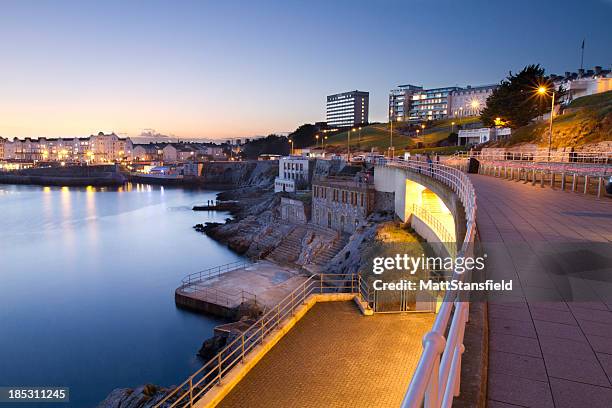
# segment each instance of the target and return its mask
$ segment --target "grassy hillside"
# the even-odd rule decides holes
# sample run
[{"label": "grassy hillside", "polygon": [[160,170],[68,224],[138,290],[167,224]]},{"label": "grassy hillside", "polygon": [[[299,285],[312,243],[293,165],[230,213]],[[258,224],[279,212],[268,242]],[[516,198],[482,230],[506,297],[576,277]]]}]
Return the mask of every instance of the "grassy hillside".
[{"label": "grassy hillside", "polygon": [[[471,118],[441,120],[433,122],[427,125],[425,129],[420,132],[419,136],[408,136],[408,125],[405,123],[393,123],[393,144],[395,147],[396,154],[401,154],[406,151],[412,151],[418,148],[419,151],[435,148],[437,150],[444,151],[449,149],[437,147],[438,142],[447,139],[452,130],[457,133],[458,126],[471,123],[478,122],[478,117],[469,117]],[[361,136],[359,139],[359,131],[351,132],[351,151],[369,151],[374,147],[381,153],[386,151],[390,144],[390,127],[389,123],[367,125],[361,129]],[[347,144],[347,131],[328,136],[326,143],[328,151],[333,152],[346,152]]]},{"label": "grassy hillside", "polygon": [[[553,121],[553,128],[552,147],[576,147],[586,144],[612,140],[612,91],[580,98],[573,101],[565,110],[564,114],[555,117]],[[514,130],[510,139],[500,145],[509,146],[524,143],[533,143],[543,147],[548,145],[548,137],[549,121],[542,121]]]}]

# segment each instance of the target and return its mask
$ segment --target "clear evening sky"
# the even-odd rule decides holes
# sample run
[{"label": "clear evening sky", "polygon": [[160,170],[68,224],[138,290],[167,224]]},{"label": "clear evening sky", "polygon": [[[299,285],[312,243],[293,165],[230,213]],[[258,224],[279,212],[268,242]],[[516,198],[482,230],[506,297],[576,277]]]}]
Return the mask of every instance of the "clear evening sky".
[{"label": "clear evening sky", "polygon": [[386,120],[388,91],[396,85],[410,83],[427,87],[496,83],[508,73],[531,63],[542,63],[548,72],[559,73],[579,68],[581,41],[586,38],[585,67],[612,64],[612,0],[557,1],[453,1],[449,0],[387,1],[194,1],[158,2],[146,1],[104,2],[16,1],[1,2],[0,21],[0,136],[82,136],[103,130],[137,135],[146,128],[183,137],[236,137],[294,130],[299,124],[324,120],[325,95],[355,89],[370,91],[370,121]]}]

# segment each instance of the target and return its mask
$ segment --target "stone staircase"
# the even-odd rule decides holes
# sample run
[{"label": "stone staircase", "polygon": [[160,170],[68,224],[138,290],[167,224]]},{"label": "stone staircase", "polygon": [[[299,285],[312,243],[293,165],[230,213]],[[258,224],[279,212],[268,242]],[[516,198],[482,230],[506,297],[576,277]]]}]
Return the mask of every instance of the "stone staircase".
[{"label": "stone staircase", "polygon": [[280,264],[290,264],[294,262],[298,259],[301,249],[301,242],[306,232],[306,227],[304,226],[300,225],[293,228],[293,229],[282,241],[266,258]]},{"label": "stone staircase", "polygon": [[337,253],[345,247],[349,240],[350,235],[346,234],[339,234],[339,236],[333,241],[332,245],[325,247],[316,254],[315,258],[312,263],[318,266],[323,266],[327,264]]}]

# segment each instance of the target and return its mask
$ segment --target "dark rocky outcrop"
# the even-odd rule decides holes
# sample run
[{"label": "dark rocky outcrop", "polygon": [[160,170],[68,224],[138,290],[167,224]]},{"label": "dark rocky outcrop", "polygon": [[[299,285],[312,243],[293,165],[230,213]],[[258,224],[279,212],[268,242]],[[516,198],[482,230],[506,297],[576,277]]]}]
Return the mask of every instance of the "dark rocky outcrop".
[{"label": "dark rocky outcrop", "polygon": [[161,401],[167,393],[171,391],[171,389],[159,387],[151,384],[147,384],[133,389],[131,388],[118,388],[114,390],[107,396],[105,400],[98,404],[97,408],[151,408]]}]

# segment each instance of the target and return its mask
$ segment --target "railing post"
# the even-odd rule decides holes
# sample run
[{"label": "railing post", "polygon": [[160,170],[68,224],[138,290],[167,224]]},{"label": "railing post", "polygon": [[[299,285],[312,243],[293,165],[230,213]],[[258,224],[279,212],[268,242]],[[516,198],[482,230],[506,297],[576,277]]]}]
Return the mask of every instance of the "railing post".
[{"label": "railing post", "polygon": [[264,332],[264,323],[265,317],[263,317],[260,319],[261,323],[261,335],[260,344],[263,344]]},{"label": "railing post", "polygon": [[586,175],[584,177],[584,189],[583,194],[587,195],[586,194],[588,193],[588,189],[589,177],[590,176]]},{"label": "railing post", "polygon": [[244,363],[245,351],[245,332],[243,332],[242,335],[241,352],[241,362]]},{"label": "railing post", "polygon": [[602,178],[601,175],[598,179],[597,194],[597,198],[601,198],[602,182]]},{"label": "railing post", "polygon": [[572,178],[572,192],[575,192],[576,189],[577,177],[576,173],[573,173]]},{"label": "railing post", "polygon": [[219,353],[218,356],[218,363],[217,361],[218,369],[218,384],[216,385],[221,385],[221,379],[222,363],[221,361],[222,357],[222,353]]},{"label": "railing post", "polygon": [[536,181],[536,171],[534,168],[532,171],[532,185],[535,185]]},{"label": "railing post", "polygon": [[555,175],[554,171],[551,170],[550,184],[551,188],[554,188],[554,185]]},{"label": "railing post", "polygon": [[190,408],[193,407],[193,376],[190,376],[189,381],[189,404]]},{"label": "railing post", "polygon": [[561,189],[563,192],[565,188],[566,176],[565,172],[562,172],[561,175]]}]

